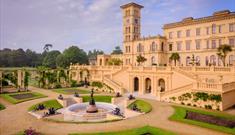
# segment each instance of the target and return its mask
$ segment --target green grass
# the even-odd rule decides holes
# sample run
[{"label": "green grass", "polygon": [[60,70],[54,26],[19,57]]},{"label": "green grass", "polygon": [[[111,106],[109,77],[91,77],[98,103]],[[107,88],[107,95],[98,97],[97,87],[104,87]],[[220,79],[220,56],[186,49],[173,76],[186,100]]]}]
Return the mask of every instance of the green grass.
[{"label": "green grass", "polygon": [[43,104],[47,109],[52,107],[56,109],[59,109],[63,107],[59,102],[58,104],[58,101],[54,99],[52,100],[50,100],[39,103],[32,106],[27,110],[30,111],[35,110],[35,109],[38,105],[39,104]]},{"label": "green grass", "polygon": [[[10,102],[11,103],[15,104],[31,100],[45,97],[48,97],[44,95],[36,92],[16,92],[18,93],[13,93],[1,94],[0,97],[1,97],[6,100]],[[32,93],[34,96],[30,98],[20,99],[21,100],[11,97],[13,95],[26,94],[27,93]]]},{"label": "green grass", "polygon": [[0,110],[4,110],[5,108],[5,106],[4,105],[0,103]]},{"label": "green grass", "polygon": [[52,89],[53,91],[58,93],[70,95],[75,93],[76,92],[79,94],[88,94],[91,92],[89,90],[85,90],[80,88],[75,87],[73,88],[66,88]]},{"label": "green grass", "polygon": [[150,133],[148,134],[155,135],[176,135],[176,134],[170,131],[167,131],[162,129],[149,126],[144,126],[144,127],[132,129],[130,130],[121,131],[117,132],[113,132],[97,133],[73,133],[68,135],[140,135]]},{"label": "green grass", "polygon": [[210,115],[218,117],[225,118],[223,119],[235,120],[235,116],[220,112],[212,111],[208,111],[200,109],[195,109],[183,107],[175,106],[172,107],[176,110],[175,111],[173,115],[169,117],[169,120],[177,121],[189,124],[200,126],[202,127],[211,129],[227,133],[235,135],[235,128],[229,128],[221,126],[219,126],[212,124],[207,123],[193,120],[185,119],[187,109],[189,111],[196,112],[201,114]]},{"label": "green grass", "polygon": [[[95,95],[94,98],[96,102],[104,102],[111,103],[112,96],[105,96]],[[83,100],[83,102],[89,102],[90,98],[90,96],[82,96]]]},{"label": "green grass", "polygon": [[131,109],[135,103],[137,105],[137,109],[138,107],[141,111],[142,112],[147,113],[151,111],[152,110],[152,106],[148,103],[142,100],[137,100],[135,101],[128,106],[127,108]]}]

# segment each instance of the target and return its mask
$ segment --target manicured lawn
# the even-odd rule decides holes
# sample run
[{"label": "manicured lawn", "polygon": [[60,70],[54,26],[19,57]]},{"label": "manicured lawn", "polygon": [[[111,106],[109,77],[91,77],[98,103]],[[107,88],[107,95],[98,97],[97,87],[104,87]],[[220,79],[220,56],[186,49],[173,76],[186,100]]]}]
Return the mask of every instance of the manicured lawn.
[{"label": "manicured lawn", "polygon": [[79,94],[88,94],[91,92],[88,90],[83,90],[85,89],[74,87],[76,88],[64,88],[54,89],[52,90],[58,93],[65,94],[71,95],[69,94],[74,94],[76,92]]},{"label": "manicured lawn", "polygon": [[0,103],[0,110],[6,109],[5,108],[5,106],[4,105]]},{"label": "manicured lawn", "polygon": [[141,112],[143,112],[147,113],[151,111],[152,110],[152,106],[148,103],[142,100],[137,100],[135,101],[127,107],[130,109],[131,109],[135,103],[137,106],[137,108],[141,110]]},{"label": "manicured lawn", "polygon": [[58,104],[58,101],[54,99],[52,100],[50,100],[39,103],[32,106],[27,110],[31,111],[34,110],[38,105],[39,104],[43,104],[47,109],[52,107],[56,109],[59,109],[63,107],[59,102]]},{"label": "manicured lawn", "polygon": [[235,135],[235,128],[231,128],[220,126],[219,126],[212,124],[207,123],[193,120],[187,119],[185,119],[187,109],[189,111],[196,112],[201,114],[210,115],[214,116],[219,117],[230,120],[235,120],[235,116],[220,112],[212,111],[208,111],[200,109],[195,109],[183,107],[177,106],[173,106],[175,110],[175,112],[170,118],[169,116],[169,120],[177,121],[185,123],[199,126],[212,129],[231,134],[233,134]]},{"label": "manicured lawn", "polygon": [[13,93],[1,94],[0,97],[1,97],[10,102],[14,104],[20,103],[23,102],[30,100],[41,98],[46,97],[45,95],[35,92],[16,92],[18,93]]},{"label": "manicured lawn", "polygon": [[154,135],[176,135],[175,133],[168,131],[162,129],[149,126],[144,126],[146,127],[137,128],[129,130],[121,131],[117,132],[113,132],[99,133],[87,133],[89,134],[84,133],[78,134],[80,133],[75,134],[77,133],[69,134],[70,135],[151,135],[149,134]]},{"label": "manicured lawn", "polygon": [[[104,102],[111,103],[111,100],[112,96],[105,96],[95,95],[94,98],[96,102]],[[90,96],[82,96],[83,100],[83,102],[89,102],[90,98]]]}]

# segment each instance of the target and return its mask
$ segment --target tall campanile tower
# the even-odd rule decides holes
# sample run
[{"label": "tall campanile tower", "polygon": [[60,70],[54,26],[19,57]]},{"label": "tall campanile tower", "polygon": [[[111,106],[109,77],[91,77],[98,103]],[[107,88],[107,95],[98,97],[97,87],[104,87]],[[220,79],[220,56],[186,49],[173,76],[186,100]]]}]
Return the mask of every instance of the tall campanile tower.
[{"label": "tall campanile tower", "polygon": [[140,18],[141,20],[141,8],[143,8],[144,7],[140,5],[135,3],[129,3],[121,6],[123,17],[123,40],[124,42],[133,41],[139,39],[141,35],[140,31],[141,29]]}]

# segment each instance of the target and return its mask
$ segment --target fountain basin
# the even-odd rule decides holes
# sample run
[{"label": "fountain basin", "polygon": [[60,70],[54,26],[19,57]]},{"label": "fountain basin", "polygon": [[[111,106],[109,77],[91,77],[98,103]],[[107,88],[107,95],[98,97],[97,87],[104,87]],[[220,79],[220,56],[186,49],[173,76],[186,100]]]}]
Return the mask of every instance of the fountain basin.
[{"label": "fountain basin", "polygon": [[67,121],[84,122],[93,122],[106,121],[108,118],[109,117],[114,115],[112,113],[117,107],[119,107],[113,104],[101,102],[96,102],[96,108],[98,109],[97,112],[93,113],[88,113],[87,110],[88,106],[89,108],[89,103],[87,102],[84,103],[74,104],[66,108],[63,114],[64,114],[64,120]]}]

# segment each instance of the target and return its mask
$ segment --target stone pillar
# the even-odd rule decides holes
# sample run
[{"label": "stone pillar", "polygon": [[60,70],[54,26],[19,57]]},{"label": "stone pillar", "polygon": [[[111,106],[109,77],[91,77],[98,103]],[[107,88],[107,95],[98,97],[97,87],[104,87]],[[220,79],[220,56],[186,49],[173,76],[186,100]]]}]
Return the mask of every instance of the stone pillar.
[{"label": "stone pillar", "polygon": [[134,83],[134,79],[133,76],[129,76],[129,92],[132,93],[134,92],[134,86],[133,88]]},{"label": "stone pillar", "polygon": [[19,91],[22,87],[21,88],[22,84],[22,71],[21,70],[17,70],[17,81],[18,89]]}]

